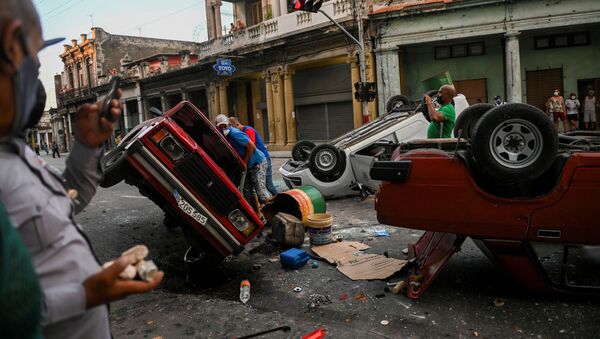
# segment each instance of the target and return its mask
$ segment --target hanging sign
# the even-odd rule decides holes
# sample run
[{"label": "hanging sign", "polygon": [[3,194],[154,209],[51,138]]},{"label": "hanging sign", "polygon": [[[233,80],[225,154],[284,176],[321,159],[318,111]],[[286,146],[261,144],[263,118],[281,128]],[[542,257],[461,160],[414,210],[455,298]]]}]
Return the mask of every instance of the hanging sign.
[{"label": "hanging sign", "polygon": [[230,59],[224,59],[218,58],[215,65],[213,65],[213,69],[217,72],[217,75],[222,76],[232,76],[236,69],[234,65],[232,65],[232,63]]}]

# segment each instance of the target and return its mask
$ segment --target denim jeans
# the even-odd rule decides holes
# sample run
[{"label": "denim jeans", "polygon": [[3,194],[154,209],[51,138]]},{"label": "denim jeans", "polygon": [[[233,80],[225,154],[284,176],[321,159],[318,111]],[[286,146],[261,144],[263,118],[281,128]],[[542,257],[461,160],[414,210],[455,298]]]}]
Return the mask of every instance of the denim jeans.
[{"label": "denim jeans", "polygon": [[244,186],[244,195],[246,199],[250,202],[252,201],[252,197],[255,192],[261,204],[272,197],[266,186],[266,172],[267,166],[266,161],[264,161],[258,164],[257,164],[251,168],[249,168]]},{"label": "denim jeans", "polygon": [[276,195],[279,193],[277,188],[274,184],[272,178],[272,164],[271,159],[267,159],[266,182],[266,186],[268,190],[272,195]]}]

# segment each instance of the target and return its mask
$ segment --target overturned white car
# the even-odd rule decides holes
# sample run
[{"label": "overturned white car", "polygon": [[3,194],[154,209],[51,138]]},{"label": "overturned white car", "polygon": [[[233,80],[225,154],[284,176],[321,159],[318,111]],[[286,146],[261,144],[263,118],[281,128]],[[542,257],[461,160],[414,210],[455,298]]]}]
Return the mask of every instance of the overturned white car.
[{"label": "overturned white car", "polygon": [[[292,152],[293,159],[288,161],[279,169],[284,181],[289,188],[306,185],[310,185],[318,188],[325,198],[332,198],[359,195],[364,198],[373,193],[379,182],[370,179],[369,170],[373,161],[380,160],[380,156],[392,153],[385,150],[397,143],[415,139],[426,138],[429,123],[428,116],[418,109],[409,110],[392,111],[392,112],[356,129],[348,132],[336,138],[329,143],[318,145],[306,140],[298,141]],[[458,119],[459,113],[469,106],[464,95],[458,94],[454,99],[456,114]]]}]

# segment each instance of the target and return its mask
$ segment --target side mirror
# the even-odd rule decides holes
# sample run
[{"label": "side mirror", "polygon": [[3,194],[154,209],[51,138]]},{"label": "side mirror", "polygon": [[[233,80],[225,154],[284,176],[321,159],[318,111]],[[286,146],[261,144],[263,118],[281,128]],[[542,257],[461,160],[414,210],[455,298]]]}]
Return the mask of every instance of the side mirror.
[{"label": "side mirror", "polygon": [[163,113],[159,109],[155,107],[151,107],[149,111],[149,112],[155,116],[162,116]]}]

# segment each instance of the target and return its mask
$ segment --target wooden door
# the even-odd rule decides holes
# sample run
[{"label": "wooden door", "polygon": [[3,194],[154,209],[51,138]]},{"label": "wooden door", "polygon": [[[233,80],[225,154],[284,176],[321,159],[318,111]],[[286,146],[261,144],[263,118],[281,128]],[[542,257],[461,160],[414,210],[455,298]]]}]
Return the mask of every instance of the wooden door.
[{"label": "wooden door", "polygon": [[487,79],[458,80],[453,81],[457,93],[464,94],[469,104],[479,103],[488,101],[487,96]]},{"label": "wooden door", "polygon": [[562,96],[564,96],[563,81],[563,71],[561,67],[560,69],[555,69],[535,71],[527,71],[526,78],[527,103],[537,107],[546,112],[545,104],[548,98],[552,96],[555,89],[559,89]]}]

